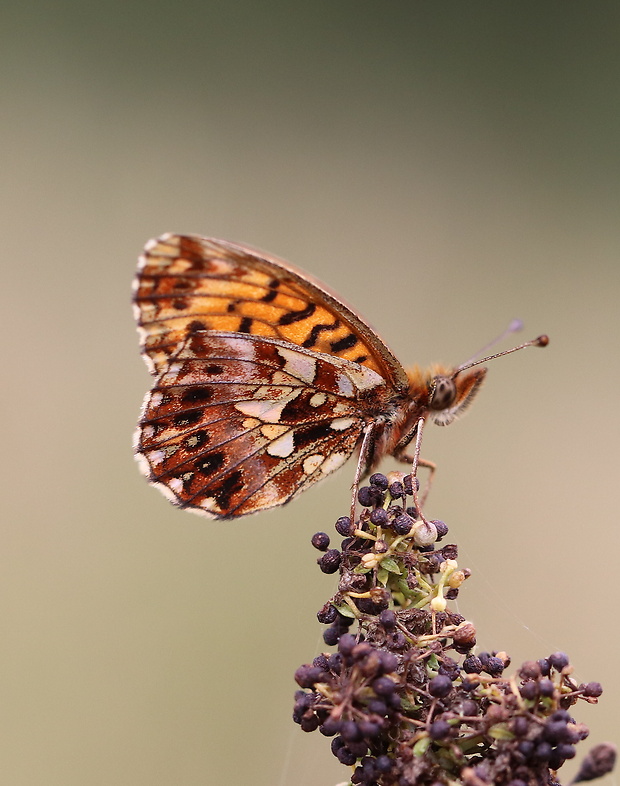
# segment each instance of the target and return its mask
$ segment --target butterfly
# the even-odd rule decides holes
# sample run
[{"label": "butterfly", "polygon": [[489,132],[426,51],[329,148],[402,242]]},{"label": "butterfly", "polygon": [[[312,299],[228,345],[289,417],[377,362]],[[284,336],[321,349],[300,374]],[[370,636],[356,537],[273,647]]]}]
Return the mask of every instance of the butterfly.
[{"label": "butterfly", "polygon": [[[407,372],[382,340],[362,318],[311,277],[276,258],[237,243],[191,235],[166,234],[147,243],[135,279],[133,300],[143,356],[155,380],[144,402],[135,439],[136,456],[146,477],[179,507],[217,519],[231,519],[284,504],[343,465],[358,450],[354,488],[386,455],[412,464],[412,475],[422,462],[419,453],[422,431],[427,419],[446,426],[470,404],[487,374],[478,361],[453,369],[435,366],[425,372],[416,367]],[[544,336],[520,346],[544,345]],[[415,439],[413,455],[407,451]]]}]

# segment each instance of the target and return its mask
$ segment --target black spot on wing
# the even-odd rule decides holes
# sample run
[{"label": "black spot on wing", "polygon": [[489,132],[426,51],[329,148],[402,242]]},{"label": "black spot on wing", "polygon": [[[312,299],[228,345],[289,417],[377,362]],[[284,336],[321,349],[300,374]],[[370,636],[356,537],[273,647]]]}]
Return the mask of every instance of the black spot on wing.
[{"label": "black spot on wing", "polygon": [[198,320],[194,320],[187,325],[187,333],[190,334],[198,331],[202,331],[207,329],[207,325],[202,321]]},{"label": "black spot on wing", "polygon": [[214,497],[224,514],[230,506],[231,497],[241,491],[244,487],[241,470],[236,470],[223,479],[221,483],[214,488],[213,490],[209,489],[209,496]]},{"label": "black spot on wing", "polygon": [[181,396],[182,402],[186,404],[205,403],[211,400],[213,396],[213,392],[212,388],[198,385],[189,387],[184,390]]},{"label": "black spot on wing", "polygon": [[352,333],[349,334],[338,340],[330,344],[331,350],[336,353],[343,351],[352,347],[359,341],[356,335]]},{"label": "black spot on wing", "polygon": [[251,327],[254,320],[250,317],[242,317],[240,324],[238,328],[238,332],[243,333],[251,333]]},{"label": "black spot on wing", "polygon": [[331,324],[320,324],[314,325],[307,339],[303,342],[302,347],[307,348],[312,348],[316,343],[322,331],[337,329],[340,325],[339,319],[337,319]]},{"label": "black spot on wing", "polygon": [[173,285],[173,289],[178,290],[188,290],[194,288],[196,283],[195,280],[190,279],[181,277],[178,277],[175,281]]},{"label": "black spot on wing", "polygon": [[269,283],[269,290],[260,300],[265,303],[272,302],[276,298],[278,294],[279,282],[277,279],[272,279]]},{"label": "black spot on wing", "polygon": [[174,426],[181,427],[193,425],[201,420],[205,411],[201,409],[196,409],[194,410],[180,412],[173,417],[172,421]]},{"label": "black spot on wing", "polygon": [[298,311],[290,311],[283,314],[278,321],[278,325],[288,325],[305,319],[313,315],[316,309],[316,303],[309,303],[305,309]]},{"label": "black spot on wing", "polygon": [[197,472],[207,477],[218,471],[224,465],[224,454],[221,452],[216,452],[210,454],[196,462],[194,466]]},{"label": "black spot on wing", "polygon": [[280,417],[280,423],[283,425],[302,423],[307,420],[312,409],[307,401],[312,391],[303,394],[288,402],[283,408]]},{"label": "black spot on wing", "polygon": [[323,439],[334,436],[335,435],[329,424],[320,424],[311,426],[306,428],[296,429],[294,433],[294,442],[295,448],[299,449]]},{"label": "black spot on wing", "polygon": [[209,434],[204,430],[198,430],[187,436],[183,442],[183,447],[187,450],[194,451],[200,449],[209,442]]}]

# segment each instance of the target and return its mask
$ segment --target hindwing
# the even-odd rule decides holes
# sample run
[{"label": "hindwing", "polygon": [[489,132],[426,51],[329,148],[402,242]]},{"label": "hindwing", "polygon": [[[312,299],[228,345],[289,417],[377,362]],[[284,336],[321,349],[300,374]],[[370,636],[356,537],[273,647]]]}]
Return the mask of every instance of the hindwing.
[{"label": "hindwing", "polygon": [[288,342],[255,335],[216,331],[199,331],[191,334],[171,357],[146,398],[136,437],[136,448],[144,473],[177,505],[216,518],[234,517],[283,504],[342,465],[356,449],[366,423],[376,420],[394,393],[374,369],[341,358],[300,348]]}]

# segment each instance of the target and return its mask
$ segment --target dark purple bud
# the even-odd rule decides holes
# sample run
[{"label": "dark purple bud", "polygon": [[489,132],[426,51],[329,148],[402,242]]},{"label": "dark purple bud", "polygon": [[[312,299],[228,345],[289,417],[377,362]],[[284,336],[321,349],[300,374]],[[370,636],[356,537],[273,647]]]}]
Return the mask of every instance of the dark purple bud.
[{"label": "dark purple bud", "polygon": [[525,661],[521,666],[519,670],[519,674],[522,678],[527,679],[536,679],[541,676],[541,668],[538,661]]},{"label": "dark purple bud", "polygon": [[416,493],[419,489],[420,484],[418,478],[412,478],[411,474],[404,476],[403,483],[405,492],[409,495],[413,495],[413,490],[415,487]]},{"label": "dark purple bud", "polygon": [[344,747],[340,747],[335,754],[338,759],[343,765],[350,766],[354,765],[358,757],[346,746]]},{"label": "dark purple bud", "polygon": [[309,664],[304,664],[297,669],[295,673],[295,680],[300,687],[305,688],[311,688],[316,683],[323,680],[326,676],[322,669],[316,667]]},{"label": "dark purple bud", "polygon": [[356,722],[351,720],[342,721],[340,734],[346,743],[357,742],[362,739],[362,734]]},{"label": "dark purple bud", "polygon": [[428,689],[431,696],[438,698],[444,698],[452,691],[452,682],[450,678],[444,675],[438,675],[430,680],[428,684]]},{"label": "dark purple bud", "polygon": [[364,738],[369,739],[375,738],[379,735],[381,731],[381,727],[378,723],[366,720],[358,721],[358,726],[360,731]]},{"label": "dark purple bud", "polygon": [[527,740],[521,740],[517,746],[518,751],[522,754],[524,758],[528,761],[532,758],[534,752],[535,746],[534,742]]},{"label": "dark purple bud", "polygon": [[549,656],[547,660],[554,669],[559,672],[569,664],[569,659],[567,654],[563,652],[555,652]]},{"label": "dark purple bud", "polygon": [[342,630],[340,627],[332,626],[323,631],[323,639],[325,644],[329,646],[333,646],[338,643],[338,641],[342,634]]},{"label": "dark purple bud", "polygon": [[378,696],[385,697],[389,696],[394,693],[396,686],[393,680],[388,677],[381,677],[374,680],[371,687]]},{"label": "dark purple bud", "polygon": [[324,553],[322,557],[318,561],[321,571],[327,574],[332,574],[338,571],[341,560],[341,553],[336,549],[330,549]]},{"label": "dark purple bud", "polygon": [[398,658],[393,654],[384,650],[379,650],[378,653],[383,671],[386,673],[390,673],[395,671],[398,666]]},{"label": "dark purple bud", "polygon": [[598,697],[602,694],[603,690],[602,685],[597,682],[592,682],[582,685],[583,695],[587,697]]},{"label": "dark purple bud", "polygon": [[385,755],[379,755],[375,761],[375,765],[377,769],[381,774],[385,774],[389,773],[392,769],[393,765],[393,760],[389,756]]},{"label": "dark purple bud", "polygon": [[548,761],[551,755],[552,751],[552,747],[549,743],[545,741],[541,741],[536,744],[535,749],[533,753],[533,758],[538,761]]},{"label": "dark purple bud", "polygon": [[501,675],[504,670],[504,662],[502,659],[492,656],[494,657],[489,657],[484,665],[484,670],[490,675],[494,677]]},{"label": "dark purple bud", "polygon": [[432,520],[433,525],[434,524],[437,531],[437,540],[439,541],[448,534],[449,529],[447,525],[443,521],[439,520]]},{"label": "dark purple bud", "polygon": [[550,664],[548,659],[539,659],[537,662],[540,668],[541,674],[544,676],[548,676],[550,672]]},{"label": "dark purple bud", "polygon": [[324,654],[320,654],[313,659],[312,665],[325,671],[329,671],[328,657]]},{"label": "dark purple bud", "polygon": [[401,535],[405,535],[409,534],[415,522],[410,516],[405,513],[398,516],[392,523],[392,528],[396,534]]},{"label": "dark purple bud", "polygon": [[510,726],[511,730],[516,737],[525,737],[529,730],[529,724],[527,718],[523,716],[517,716],[513,718]]},{"label": "dark purple bud", "polygon": [[525,699],[530,700],[534,700],[538,697],[539,693],[538,682],[531,680],[526,682],[520,687],[519,691],[521,696]]},{"label": "dark purple bud", "polygon": [[372,524],[376,526],[385,527],[388,523],[388,515],[387,511],[383,508],[374,508],[370,514],[370,520]]},{"label": "dark purple bud", "polygon": [[615,765],[617,753],[616,747],[610,743],[603,743],[596,746],[590,750],[582,762],[577,775],[572,783],[575,783],[597,779],[612,771]]},{"label": "dark purple bud", "polygon": [[399,481],[395,481],[389,485],[389,492],[392,498],[398,499],[404,497],[404,488],[403,484]]},{"label": "dark purple bud", "polygon": [[316,715],[312,715],[303,717],[300,724],[301,728],[304,732],[310,732],[314,731],[318,728],[319,724],[319,720]]},{"label": "dark purple bud", "polygon": [[372,506],[373,502],[373,495],[369,486],[363,486],[358,489],[358,501],[361,506],[368,508]]},{"label": "dark purple bud", "polygon": [[382,626],[387,630],[394,628],[396,626],[397,618],[395,612],[391,610],[387,610],[382,611],[379,617],[379,620]]},{"label": "dark purple bud", "polygon": [[320,551],[326,551],[330,543],[330,539],[328,534],[324,532],[318,532],[313,535],[311,539],[311,543],[313,547]]},{"label": "dark purple bud", "polygon": [[331,737],[338,733],[340,730],[341,725],[341,721],[330,716],[328,716],[320,727],[320,731],[324,736]]},{"label": "dark purple bud", "polygon": [[576,754],[576,750],[574,746],[566,743],[560,743],[557,747],[557,752],[560,757],[564,760],[566,760],[574,758]]},{"label": "dark purple bud", "polygon": [[555,688],[553,681],[547,678],[543,678],[538,683],[540,695],[545,697],[549,697],[553,696]]},{"label": "dark purple bud", "polygon": [[483,665],[479,657],[471,655],[464,659],[463,664],[463,669],[466,673],[470,674],[475,673],[481,673],[483,669]]},{"label": "dark purple bud", "polygon": [[434,740],[438,740],[445,739],[450,733],[451,727],[445,720],[441,719],[437,719],[430,725],[429,730],[429,736]]},{"label": "dark purple bud", "polygon": [[388,713],[388,708],[384,701],[378,698],[370,700],[368,704],[368,708],[369,712],[379,716],[383,717]]},{"label": "dark purple bud", "polygon": [[356,638],[351,634],[347,633],[342,635],[339,642],[338,649],[342,656],[346,657],[350,656],[357,644]]},{"label": "dark purple bud", "polygon": [[336,521],[335,528],[338,533],[344,537],[350,536],[353,530],[350,517],[346,516],[341,517]]}]

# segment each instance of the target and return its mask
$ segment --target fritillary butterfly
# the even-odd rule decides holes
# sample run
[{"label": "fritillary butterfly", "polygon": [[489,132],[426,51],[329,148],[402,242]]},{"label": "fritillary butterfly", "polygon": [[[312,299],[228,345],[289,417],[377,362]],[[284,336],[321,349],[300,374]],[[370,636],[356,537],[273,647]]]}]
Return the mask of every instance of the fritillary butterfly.
[{"label": "fritillary butterfly", "polygon": [[[175,505],[214,518],[233,518],[283,504],[342,465],[359,448],[355,485],[387,455],[418,465],[422,427],[427,419],[446,426],[472,401],[487,372],[471,363],[455,369],[405,370],[384,343],[363,320],[317,282],[283,262],[239,244],[196,236],[167,234],[146,244],[134,286],[134,305],[144,358],[156,380],[144,403],[136,437],[135,451],[145,474]],[[405,452],[415,437],[415,453],[411,457]],[[545,345],[545,336],[525,345]]]}]

